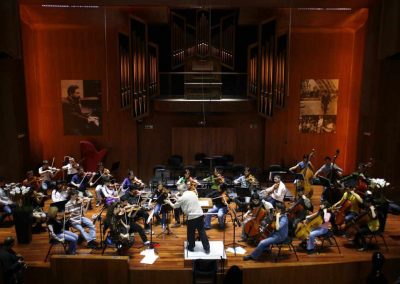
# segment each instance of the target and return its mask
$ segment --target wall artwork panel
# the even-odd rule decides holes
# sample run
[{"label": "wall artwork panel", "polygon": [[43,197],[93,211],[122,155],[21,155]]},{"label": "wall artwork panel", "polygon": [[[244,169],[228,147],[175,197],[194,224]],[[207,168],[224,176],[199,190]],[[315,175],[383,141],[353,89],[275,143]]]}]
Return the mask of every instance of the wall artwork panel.
[{"label": "wall artwork panel", "polygon": [[337,107],[339,79],[306,79],[301,81],[300,96],[300,115],[298,128],[300,133],[336,133],[336,125]]},{"label": "wall artwork panel", "polygon": [[102,124],[101,101],[101,80],[61,80],[61,91],[64,128],[64,135],[95,136],[102,135]]}]

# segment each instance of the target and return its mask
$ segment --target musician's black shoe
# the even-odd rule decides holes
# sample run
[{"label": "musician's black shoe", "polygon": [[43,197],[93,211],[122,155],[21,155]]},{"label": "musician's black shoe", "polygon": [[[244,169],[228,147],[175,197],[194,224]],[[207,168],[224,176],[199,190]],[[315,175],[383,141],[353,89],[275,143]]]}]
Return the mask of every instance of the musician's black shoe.
[{"label": "musician's black shoe", "polygon": [[210,254],[210,249],[206,249],[204,250],[207,255]]},{"label": "musician's black shoe", "polygon": [[187,250],[191,252],[194,252],[194,248],[191,248],[187,247]]},{"label": "musician's black shoe", "polygon": [[254,259],[250,256],[252,255],[247,255],[243,257],[243,261],[253,260]]}]

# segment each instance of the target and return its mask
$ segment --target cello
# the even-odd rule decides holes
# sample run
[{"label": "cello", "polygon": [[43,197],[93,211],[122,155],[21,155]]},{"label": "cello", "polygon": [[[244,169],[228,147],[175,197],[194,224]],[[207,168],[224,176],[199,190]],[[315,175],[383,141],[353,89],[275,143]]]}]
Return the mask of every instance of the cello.
[{"label": "cello", "polygon": [[244,229],[244,233],[248,236],[248,238],[254,239],[257,241],[260,234],[260,230],[261,222],[265,217],[267,214],[266,210],[261,206],[254,208],[250,214],[249,213],[250,217],[245,221]]},{"label": "cello", "polygon": [[323,224],[323,219],[320,213],[324,211],[319,211],[311,220],[306,218],[305,222],[298,223],[295,233],[296,238],[303,240],[307,239],[311,232],[312,231],[317,228]]}]

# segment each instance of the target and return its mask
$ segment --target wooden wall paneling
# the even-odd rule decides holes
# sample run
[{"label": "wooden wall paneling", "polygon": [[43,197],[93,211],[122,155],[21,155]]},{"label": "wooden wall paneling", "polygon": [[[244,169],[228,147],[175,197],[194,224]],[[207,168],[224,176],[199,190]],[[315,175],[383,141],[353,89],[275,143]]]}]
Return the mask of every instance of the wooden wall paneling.
[{"label": "wooden wall paneling", "polygon": [[[353,171],[356,152],[355,144],[357,139],[357,118],[352,118],[358,115],[358,109],[355,105],[359,103],[360,92],[357,88],[353,91],[352,86],[357,86],[357,80],[362,80],[354,67],[355,62],[361,63],[362,54],[356,51],[356,46],[363,41],[361,37],[356,37],[353,32],[344,30],[338,31],[324,32],[317,29],[306,31],[298,31],[294,28],[292,33],[290,57],[290,93],[287,99],[287,108],[279,115],[271,121],[266,121],[265,138],[266,143],[265,147],[266,151],[265,164],[281,163],[289,167],[299,161],[304,153],[309,153],[314,147],[317,152],[313,162],[318,166],[322,164],[324,156],[334,154],[337,148],[341,150],[341,154],[337,161],[338,165],[344,167],[345,172]],[[339,91],[336,134],[301,134],[298,129],[299,113],[299,93],[301,79],[314,78],[339,79]]]},{"label": "wooden wall paneling", "polygon": [[[227,132],[230,137],[235,137],[230,141],[216,132],[211,133],[209,137],[202,137],[199,131],[210,131],[198,127],[198,123],[201,118],[197,113],[179,113],[157,112],[146,118],[139,126],[138,133],[139,144],[138,149],[140,156],[139,163],[141,166],[138,171],[139,176],[147,181],[152,175],[153,166],[157,164],[166,164],[168,157],[178,152],[182,152],[185,160],[185,164],[195,164],[193,151],[207,150],[215,152],[210,153],[206,152],[207,155],[220,154],[225,154],[227,150],[234,149],[233,154],[235,159],[234,163],[240,163],[247,164],[252,167],[263,168],[264,146],[264,119],[260,116],[253,112],[208,114],[206,116],[207,125],[205,129],[212,128],[218,129],[219,128],[232,129]],[[180,136],[176,134],[175,129],[197,129],[192,136],[188,135]],[[145,129],[144,125],[152,125],[154,129]],[[180,144],[180,147],[173,147],[173,143]]]},{"label": "wooden wall paneling", "polygon": [[[114,76],[120,72],[118,38],[118,32],[129,33],[128,16],[116,8],[107,8],[107,24],[105,33],[104,9],[59,9],[56,11],[68,21],[72,13],[84,18],[90,18],[97,23],[86,26],[70,25],[48,26],[44,24],[39,27],[30,26],[23,21],[22,29],[25,64],[25,73],[27,77],[27,94],[30,147],[33,165],[37,165],[43,158],[50,159],[55,156],[57,166],[61,165],[64,155],[71,155],[80,159],[79,141],[87,139],[92,141],[100,148],[106,147],[109,151],[106,160],[106,166],[110,167],[113,162],[120,161],[120,170],[137,166],[136,125],[132,120],[129,113],[121,112],[120,97],[120,85],[119,76]],[[102,93],[103,135],[86,137],[80,136],[64,136],[60,88],[60,82],[64,79],[101,79]],[[29,11],[29,6],[24,8]],[[47,19],[43,18],[45,24]]]},{"label": "wooden wall paneling", "polygon": [[57,283],[63,284],[64,283],[85,283],[89,284],[93,283],[109,283],[113,282],[122,283],[129,283],[129,256],[95,256],[91,255],[87,256],[76,255],[74,256],[52,256],[50,261],[53,277],[57,279]]}]

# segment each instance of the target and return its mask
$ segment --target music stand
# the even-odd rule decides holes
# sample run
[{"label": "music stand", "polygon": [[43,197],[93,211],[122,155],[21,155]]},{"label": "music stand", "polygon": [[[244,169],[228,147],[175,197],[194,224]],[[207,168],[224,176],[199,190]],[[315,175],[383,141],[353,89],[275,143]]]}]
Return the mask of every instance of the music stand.
[{"label": "music stand", "polygon": [[65,207],[66,203],[68,203],[69,200],[66,200],[62,201],[51,203],[49,207],[57,207],[59,212],[61,212],[65,211]]}]

